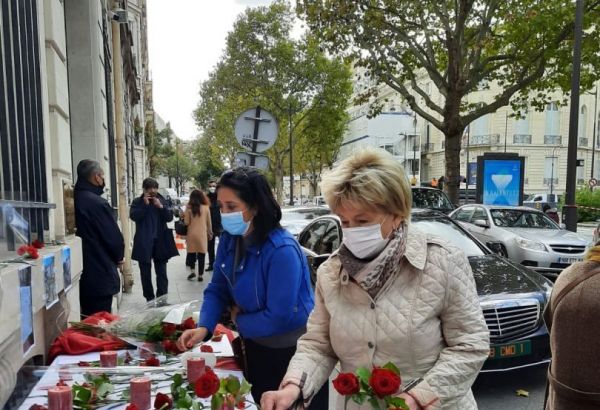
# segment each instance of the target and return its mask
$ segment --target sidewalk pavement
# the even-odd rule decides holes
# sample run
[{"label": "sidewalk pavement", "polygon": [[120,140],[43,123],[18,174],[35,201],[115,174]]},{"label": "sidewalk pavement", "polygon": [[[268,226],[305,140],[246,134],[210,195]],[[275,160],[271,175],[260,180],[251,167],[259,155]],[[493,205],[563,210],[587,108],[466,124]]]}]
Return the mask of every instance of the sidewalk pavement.
[{"label": "sidewalk pavement", "polygon": [[[205,271],[203,277],[204,281],[200,283],[197,279],[191,280],[187,280],[187,272],[185,264],[186,249],[179,249],[180,255],[170,259],[167,265],[167,276],[169,281],[167,302],[171,304],[183,303],[188,301],[201,299],[205,288],[212,278],[212,271],[208,272]],[[136,261],[132,261],[133,278],[134,282],[131,293],[122,293],[118,309],[119,313],[145,309],[146,301],[143,296],[139,267]],[[152,278],[154,287],[156,290],[156,276],[153,268],[152,273]],[[206,257],[206,266],[208,266],[208,254]]]}]

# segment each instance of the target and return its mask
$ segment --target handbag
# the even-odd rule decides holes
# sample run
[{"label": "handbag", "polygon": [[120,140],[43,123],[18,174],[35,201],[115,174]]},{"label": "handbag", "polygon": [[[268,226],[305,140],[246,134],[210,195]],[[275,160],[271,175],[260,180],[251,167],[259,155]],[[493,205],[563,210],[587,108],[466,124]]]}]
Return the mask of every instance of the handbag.
[{"label": "handbag", "polygon": [[186,236],[187,234],[188,228],[185,224],[183,220],[177,220],[174,225],[176,233],[181,236]]}]

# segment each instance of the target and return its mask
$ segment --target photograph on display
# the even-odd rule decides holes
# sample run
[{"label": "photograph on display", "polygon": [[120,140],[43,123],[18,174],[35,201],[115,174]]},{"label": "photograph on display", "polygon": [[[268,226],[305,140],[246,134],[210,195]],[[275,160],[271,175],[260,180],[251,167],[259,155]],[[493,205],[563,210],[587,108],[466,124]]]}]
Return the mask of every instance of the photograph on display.
[{"label": "photograph on display", "polygon": [[516,206],[520,205],[520,190],[521,182],[522,162],[518,158],[509,160],[503,159],[499,160],[493,159],[484,159],[483,180],[483,204],[510,206]]},{"label": "photograph on display", "polygon": [[71,253],[69,247],[64,247],[62,250],[62,262],[63,276],[64,290],[66,291],[70,288],[72,284],[71,265]]},{"label": "photograph on display", "polygon": [[33,320],[32,301],[31,274],[31,266],[27,266],[19,269],[20,295],[20,309],[21,335],[20,339],[23,351],[25,355],[34,344]]},{"label": "photograph on display", "polygon": [[58,300],[58,295],[56,286],[56,282],[54,264],[54,255],[48,255],[44,257],[43,262],[44,281],[45,287],[45,304],[47,309],[54,305]]}]

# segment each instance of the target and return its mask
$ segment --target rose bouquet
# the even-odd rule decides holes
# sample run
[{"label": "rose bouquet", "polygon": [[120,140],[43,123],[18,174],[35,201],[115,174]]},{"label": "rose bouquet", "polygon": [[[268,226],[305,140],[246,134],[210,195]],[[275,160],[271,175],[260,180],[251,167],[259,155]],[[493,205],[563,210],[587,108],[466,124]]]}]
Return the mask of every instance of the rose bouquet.
[{"label": "rose bouquet", "polygon": [[401,379],[399,369],[392,363],[388,363],[381,367],[376,367],[371,371],[365,368],[358,368],[355,373],[340,373],[333,381],[333,386],[338,393],[345,397],[345,409],[350,400],[362,406],[366,402],[370,403],[373,409],[404,409],[408,410],[408,407],[403,399],[394,395],[401,393]]}]

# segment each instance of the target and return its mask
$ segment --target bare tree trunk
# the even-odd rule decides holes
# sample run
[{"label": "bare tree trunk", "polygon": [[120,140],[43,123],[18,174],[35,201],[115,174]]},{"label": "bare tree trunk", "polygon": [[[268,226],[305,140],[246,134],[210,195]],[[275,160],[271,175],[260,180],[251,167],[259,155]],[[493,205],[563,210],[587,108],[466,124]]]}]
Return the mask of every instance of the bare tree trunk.
[{"label": "bare tree trunk", "polygon": [[123,82],[121,51],[120,30],[120,25],[113,21],[112,26],[113,58],[113,79],[115,103],[115,128],[117,156],[117,179],[119,204],[118,209],[118,213],[125,244],[125,259],[122,273],[123,277],[123,291],[130,294],[133,283],[133,279],[129,246],[131,242],[131,234],[129,216],[129,205],[127,201],[127,178],[126,147],[123,113],[124,115],[122,80]]},{"label": "bare tree trunk", "polygon": [[284,196],[283,181],[284,171],[283,156],[279,156],[275,161],[274,168],[275,190],[277,202],[281,205],[284,205]]}]

